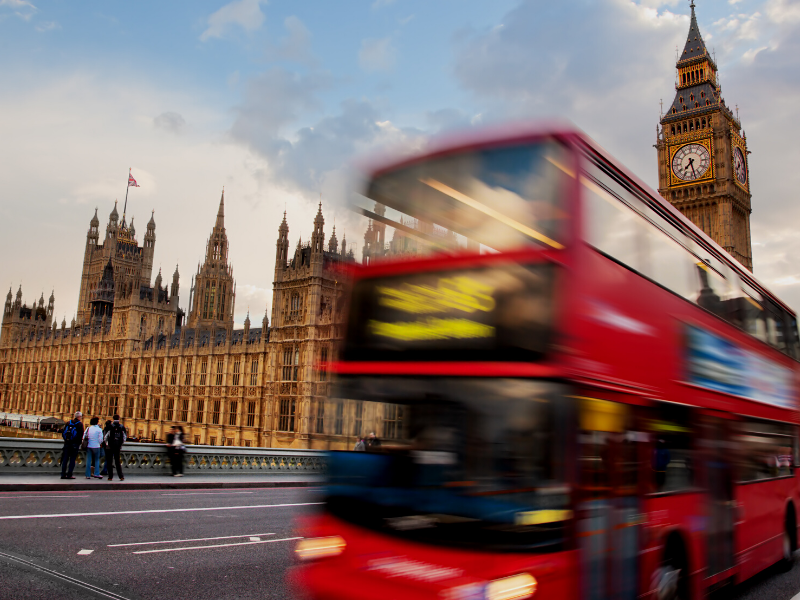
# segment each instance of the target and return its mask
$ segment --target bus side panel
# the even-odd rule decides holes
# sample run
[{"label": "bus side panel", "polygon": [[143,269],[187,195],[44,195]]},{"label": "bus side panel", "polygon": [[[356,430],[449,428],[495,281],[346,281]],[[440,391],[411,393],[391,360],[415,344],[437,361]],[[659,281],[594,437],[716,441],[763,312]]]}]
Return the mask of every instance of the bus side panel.
[{"label": "bus side panel", "polygon": [[654,575],[664,559],[667,539],[674,535],[680,536],[685,548],[693,599],[702,597],[702,576],[706,565],[705,520],[705,495],[698,492],[645,497],[643,508],[646,521],[644,541],[641,552],[641,589],[645,596],[655,598],[655,582]]},{"label": "bus side panel", "polygon": [[748,578],[778,561],[782,556],[782,536],[784,531],[786,499],[795,497],[797,484],[794,476],[750,483],[736,486],[735,495],[738,508],[738,519],[736,529],[736,544],[737,562],[740,566],[739,575],[740,581]]}]

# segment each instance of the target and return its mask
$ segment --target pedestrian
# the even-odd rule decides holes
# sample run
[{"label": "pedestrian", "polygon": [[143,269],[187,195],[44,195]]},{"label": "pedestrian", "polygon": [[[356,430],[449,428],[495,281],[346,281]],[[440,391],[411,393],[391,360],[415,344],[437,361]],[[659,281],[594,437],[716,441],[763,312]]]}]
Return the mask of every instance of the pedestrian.
[{"label": "pedestrian", "polygon": [[362,436],[358,436],[356,439],[356,443],[354,447],[354,451],[358,452],[362,452],[366,451],[366,448],[364,440]]},{"label": "pedestrian", "polygon": [[115,463],[120,480],[124,481],[120,455],[121,449],[127,438],[127,433],[125,428],[120,422],[120,416],[115,414],[111,425],[105,435],[104,440],[106,444],[106,464],[108,468],[108,481],[113,480],[114,468]]},{"label": "pedestrian", "polygon": [[173,426],[166,439],[167,451],[169,457],[172,470],[173,477],[183,477],[183,457],[185,452],[184,433],[181,426]]},{"label": "pedestrian", "polygon": [[375,452],[380,450],[381,444],[380,440],[376,436],[374,432],[371,432],[368,437],[365,443],[366,451],[369,452]]},{"label": "pedestrian", "polygon": [[61,465],[61,479],[76,479],[73,475],[76,460],[83,436],[84,431],[84,427],[81,421],[83,414],[78,410],[65,427],[62,433],[64,444],[62,452]]},{"label": "pedestrian", "polygon": [[106,455],[106,449],[105,436],[111,426],[112,422],[111,420],[106,420],[103,429],[103,441],[101,445],[100,458],[103,463],[102,471],[100,473],[101,476],[108,476],[108,463],[104,460]]},{"label": "pedestrian", "polygon": [[84,438],[87,443],[86,452],[86,469],[85,474],[87,479],[95,478],[102,479],[99,467],[101,446],[103,439],[103,432],[99,425],[99,417],[93,417],[90,421],[90,425],[84,434]]}]

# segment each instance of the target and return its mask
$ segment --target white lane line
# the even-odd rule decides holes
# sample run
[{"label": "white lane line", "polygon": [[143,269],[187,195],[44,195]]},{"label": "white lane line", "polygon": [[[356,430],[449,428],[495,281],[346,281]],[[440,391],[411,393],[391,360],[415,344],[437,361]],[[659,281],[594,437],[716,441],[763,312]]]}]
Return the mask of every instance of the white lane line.
[{"label": "white lane line", "polygon": [[144,550],[132,552],[132,554],[160,553],[167,552],[190,550],[226,547],[260,544],[288,541],[302,539],[302,537],[292,537],[290,538],[276,539],[257,541],[252,541],[237,543],[232,543],[212,545],[203,546],[183,547],[166,549]]},{"label": "white lane line", "polygon": [[6,499],[29,498],[40,498],[44,499],[51,498],[87,498],[91,496],[85,495],[22,495],[20,496],[4,496],[0,497],[0,499]]},{"label": "white lane line", "polygon": [[248,491],[242,492],[241,490],[237,492],[196,492],[174,493],[165,493],[160,495],[165,496],[179,496],[202,495],[208,495],[231,494],[251,494],[255,492]]},{"label": "white lane line", "polygon": [[141,545],[147,545],[185,542],[200,541],[207,541],[223,539],[243,538],[253,536],[264,536],[275,535],[275,533],[260,533],[256,534],[250,534],[201,538],[173,540],[146,542],[128,543],[108,545],[106,547],[121,547]]},{"label": "white lane line", "polygon": [[74,513],[44,514],[0,516],[0,520],[38,519],[39,518],[61,518],[122,515],[135,514],[151,514],[162,513],[193,512],[250,509],[293,507],[319,505],[323,502],[309,502],[307,503],[294,503],[251,505],[220,507],[209,507],[189,508],[146,510],[117,511],[86,513]]},{"label": "white lane line", "polygon": [[82,549],[76,554],[81,555],[89,555],[94,552],[94,550],[88,549]]},{"label": "white lane line", "polygon": [[261,541],[261,538],[256,536],[253,536],[249,538],[249,540],[254,542]]}]

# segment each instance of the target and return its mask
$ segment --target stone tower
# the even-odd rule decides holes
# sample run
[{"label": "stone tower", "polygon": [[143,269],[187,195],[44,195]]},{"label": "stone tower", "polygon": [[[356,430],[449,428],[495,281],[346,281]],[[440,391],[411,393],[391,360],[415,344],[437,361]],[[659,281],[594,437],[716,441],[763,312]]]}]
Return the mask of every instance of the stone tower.
[{"label": "stone tower", "polygon": [[327,384],[316,368],[319,363],[325,363],[333,359],[333,347],[339,333],[336,325],[341,323],[342,263],[353,259],[338,250],[338,243],[334,234],[325,244],[324,219],[320,202],[310,242],[299,241],[293,255],[289,257],[289,229],[285,216],[278,229],[270,338],[270,364],[274,370],[272,393],[266,413],[271,434],[270,445],[309,447],[310,436],[325,431],[325,420],[336,418],[326,407]]},{"label": "stone tower", "polygon": [[110,215],[103,244],[99,242],[99,221],[96,209],[87,233],[76,320],[79,325],[91,321],[93,297],[104,275],[107,265],[111,264],[117,297],[126,297],[138,291],[141,286],[149,286],[152,269],[155,241],[155,222],[152,215],[148,224],[143,246],[138,246],[132,221],[128,226],[124,215],[120,223],[116,203]]},{"label": "stone tower", "polygon": [[224,188],[223,190],[215,223],[208,241],[205,261],[198,269],[194,277],[190,294],[190,304],[187,326],[191,328],[223,328],[232,332],[235,297],[235,283],[232,273],[232,268],[228,263],[228,241],[224,224]]},{"label": "stone tower", "polygon": [[690,28],[684,50],[677,62],[676,95],[671,105],[661,118],[656,147],[659,167],[659,193],[744,266],[752,271],[752,250],[750,232],[751,199],[746,139],[739,120],[726,105],[722,97],[716,64],[705,46],[697,24],[694,2],[692,3]]}]

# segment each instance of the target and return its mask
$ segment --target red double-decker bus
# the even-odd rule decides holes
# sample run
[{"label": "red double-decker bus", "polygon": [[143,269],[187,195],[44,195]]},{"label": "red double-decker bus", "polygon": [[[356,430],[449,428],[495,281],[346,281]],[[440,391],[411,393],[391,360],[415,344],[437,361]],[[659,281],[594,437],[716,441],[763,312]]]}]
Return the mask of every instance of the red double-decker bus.
[{"label": "red double-decker bus", "polygon": [[429,599],[446,600],[700,598],[711,589],[741,581],[779,561],[788,566],[797,547],[798,465],[797,361],[800,351],[795,314],[711,239],[583,134],[571,129],[515,130],[451,140],[421,156],[372,171],[359,210],[370,219],[365,260],[353,269],[347,328],[339,359],[327,366],[336,376],[334,397],[311,411],[317,431],[340,436],[348,450],[331,452],[323,510],[303,521],[290,581],[299,599]]}]

